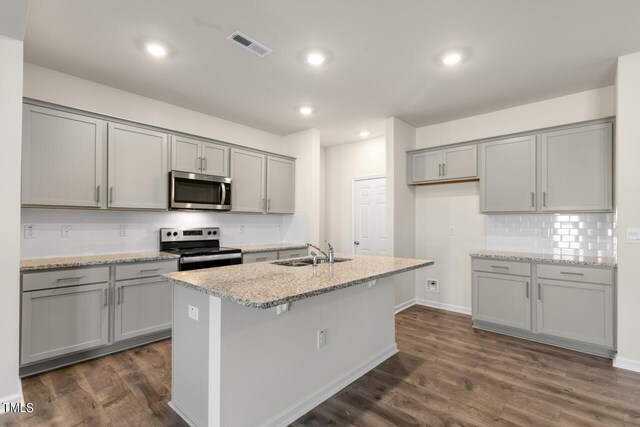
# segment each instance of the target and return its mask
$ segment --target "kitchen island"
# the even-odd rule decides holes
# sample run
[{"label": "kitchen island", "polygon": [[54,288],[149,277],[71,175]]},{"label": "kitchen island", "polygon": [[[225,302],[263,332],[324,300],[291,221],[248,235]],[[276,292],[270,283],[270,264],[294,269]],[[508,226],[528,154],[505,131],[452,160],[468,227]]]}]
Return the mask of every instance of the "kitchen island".
[{"label": "kitchen island", "polygon": [[189,424],[199,426],[232,426],[287,425],[397,352],[395,340],[393,276],[431,265],[434,261],[360,255],[343,262],[313,266],[288,266],[267,262],[167,274],[166,278],[173,284],[173,321],[172,406]]}]

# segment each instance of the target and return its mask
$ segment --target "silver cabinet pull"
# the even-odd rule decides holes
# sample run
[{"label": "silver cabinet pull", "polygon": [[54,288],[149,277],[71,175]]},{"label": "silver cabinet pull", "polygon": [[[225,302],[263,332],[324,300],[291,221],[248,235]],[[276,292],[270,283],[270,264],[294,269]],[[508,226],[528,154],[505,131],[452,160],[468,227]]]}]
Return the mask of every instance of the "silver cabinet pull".
[{"label": "silver cabinet pull", "polygon": [[443,173],[442,171],[442,176],[445,177],[446,175],[446,168],[447,164],[445,163],[444,162],[442,166]]},{"label": "silver cabinet pull", "polygon": [[118,289],[117,287],[117,304],[120,305],[124,303],[123,287],[121,285]]},{"label": "silver cabinet pull", "polygon": [[510,268],[507,266],[502,266],[496,265],[492,265],[491,268],[500,269],[504,269],[508,270]]},{"label": "silver cabinet pull", "polygon": [[206,172],[208,168],[208,164],[207,159],[208,158],[204,157],[201,159],[203,160],[203,164],[202,171],[205,172]]},{"label": "silver cabinet pull", "polygon": [[543,191],[543,207],[547,207],[547,192],[545,191]]},{"label": "silver cabinet pull", "polygon": [[442,165],[443,164],[439,163],[439,170],[438,175],[439,177],[442,176]]},{"label": "silver cabinet pull", "polygon": [[159,270],[162,268],[155,268],[151,269],[142,269],[141,268],[140,273],[149,272],[154,272]]},{"label": "silver cabinet pull", "polygon": [[530,293],[530,285],[528,281],[526,283],[526,298],[529,299]]},{"label": "silver cabinet pull", "polygon": [[109,303],[109,291],[110,290],[106,289],[104,291],[104,304],[103,302],[104,307],[108,307]]},{"label": "silver cabinet pull", "polygon": [[77,277],[60,278],[55,281],[59,282],[68,281],[79,280],[86,277],[87,276],[75,276]]},{"label": "silver cabinet pull", "polygon": [[542,284],[538,283],[537,291],[538,295],[538,300],[541,301],[541,285]]},{"label": "silver cabinet pull", "polygon": [[270,211],[271,207],[270,208],[271,204],[271,200],[269,197],[267,200],[267,211]]},{"label": "silver cabinet pull", "polygon": [[534,208],[535,206],[535,194],[532,190],[531,195],[531,207]]},{"label": "silver cabinet pull", "polygon": [[267,259],[267,257],[260,257],[255,259],[257,260],[255,261],[266,261]]},{"label": "silver cabinet pull", "polygon": [[101,187],[99,184],[96,189],[96,201],[99,206],[100,202],[101,197],[100,192]]},{"label": "silver cabinet pull", "polygon": [[266,199],[264,198],[262,198],[261,203],[261,208],[264,212],[266,209]]},{"label": "silver cabinet pull", "polygon": [[584,273],[572,272],[565,272],[561,271],[560,273],[564,275],[569,275],[580,276],[584,276]]},{"label": "silver cabinet pull", "polygon": [[201,171],[202,168],[200,167],[202,166],[201,157],[198,157],[195,159],[196,163],[196,168],[195,166],[196,171]]},{"label": "silver cabinet pull", "polygon": [[110,204],[113,203],[114,197],[114,188],[115,187],[111,186],[109,192],[109,202]]}]

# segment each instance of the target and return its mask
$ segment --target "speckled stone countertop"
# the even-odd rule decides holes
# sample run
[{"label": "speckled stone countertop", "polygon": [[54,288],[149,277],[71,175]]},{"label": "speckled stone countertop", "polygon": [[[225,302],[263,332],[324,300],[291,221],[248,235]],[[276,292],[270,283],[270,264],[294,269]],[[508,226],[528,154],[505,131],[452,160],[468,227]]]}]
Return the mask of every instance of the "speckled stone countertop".
[{"label": "speckled stone countertop", "polygon": [[24,272],[53,269],[62,268],[69,268],[126,263],[153,261],[161,260],[176,259],[180,257],[178,255],[165,252],[136,252],[132,253],[106,254],[99,255],[75,256],[53,258],[25,259],[21,260],[20,267],[20,271]]},{"label": "speckled stone countertop", "polygon": [[611,257],[600,257],[580,256],[560,255],[550,254],[530,253],[491,251],[478,251],[470,254],[471,257],[475,258],[499,260],[536,262],[569,265],[577,265],[614,268],[618,266],[615,258]]},{"label": "speckled stone countertop", "polygon": [[241,249],[243,253],[257,253],[284,250],[305,249],[307,244],[299,244],[277,243],[272,244],[267,244],[245,245],[230,245],[236,248]]},{"label": "speckled stone countertop", "polygon": [[377,279],[425,267],[434,264],[432,260],[424,260],[361,255],[355,256],[345,255],[350,261],[331,264],[321,264],[314,268],[313,266],[293,267],[277,265],[267,262],[236,265],[207,269],[172,273],[163,276],[173,283],[185,286],[248,307],[263,309],[294,301],[303,299]]}]

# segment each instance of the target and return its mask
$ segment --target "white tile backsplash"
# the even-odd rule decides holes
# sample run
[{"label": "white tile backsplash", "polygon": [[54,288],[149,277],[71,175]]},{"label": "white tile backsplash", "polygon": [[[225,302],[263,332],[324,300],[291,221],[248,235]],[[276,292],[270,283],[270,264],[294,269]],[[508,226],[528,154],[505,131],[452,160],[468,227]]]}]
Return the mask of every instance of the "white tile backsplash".
[{"label": "white tile backsplash", "polygon": [[[221,245],[233,247],[232,245],[270,243],[303,243],[307,241],[307,213],[299,213],[288,215],[235,214],[227,213],[173,211],[163,212],[118,211],[99,211],[22,208],[21,213],[21,258],[35,258],[74,255],[87,255],[124,252],[154,251],[159,249],[159,229],[165,227],[221,227]],[[24,235],[25,225],[33,225],[35,238],[27,240]],[[62,238],[61,230],[62,225],[71,225],[71,238]],[[121,226],[126,226],[127,236],[120,236]]]},{"label": "white tile backsplash", "polygon": [[611,213],[597,214],[534,214],[512,215],[487,215],[485,220],[486,246],[488,250],[524,252],[533,252],[537,253],[594,256],[616,256],[615,214]]}]

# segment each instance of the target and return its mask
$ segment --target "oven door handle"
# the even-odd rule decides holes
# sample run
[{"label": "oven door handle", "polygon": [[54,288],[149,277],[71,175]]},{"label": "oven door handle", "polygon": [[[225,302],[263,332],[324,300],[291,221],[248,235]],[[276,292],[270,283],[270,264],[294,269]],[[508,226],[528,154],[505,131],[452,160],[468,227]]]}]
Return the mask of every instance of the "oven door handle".
[{"label": "oven door handle", "polygon": [[180,264],[186,264],[200,262],[212,261],[223,260],[243,258],[241,253],[231,253],[233,254],[209,255],[185,257],[180,259]]}]

